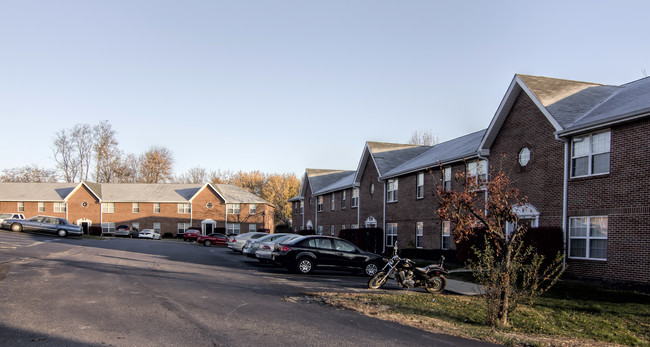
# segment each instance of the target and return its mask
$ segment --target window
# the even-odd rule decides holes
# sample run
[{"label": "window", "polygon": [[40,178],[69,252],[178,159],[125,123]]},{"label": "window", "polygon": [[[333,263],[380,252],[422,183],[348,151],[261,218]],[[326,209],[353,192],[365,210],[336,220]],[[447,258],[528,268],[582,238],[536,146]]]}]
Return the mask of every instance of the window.
[{"label": "window", "polygon": [[527,148],[525,147],[521,149],[518,155],[518,161],[519,163],[522,167],[527,165],[530,161],[531,156],[530,155],[530,150]]},{"label": "window", "polygon": [[351,206],[352,208],[358,207],[359,203],[359,190],[358,188],[354,188],[352,191]]},{"label": "window", "polygon": [[449,221],[443,221],[442,226],[442,249],[446,249],[444,250],[450,249],[451,233],[451,222]]},{"label": "window", "polygon": [[132,225],[132,229],[139,230],[140,226],[139,227],[139,222],[133,222]]},{"label": "window", "polygon": [[189,214],[191,211],[191,204],[189,203],[178,203],[178,213],[181,214]]},{"label": "window", "polygon": [[38,212],[45,212],[45,203],[43,202],[38,202]]},{"label": "window", "polygon": [[347,208],[346,207],[346,191],[344,190],[343,192],[342,190],[341,207],[343,209]]},{"label": "window", "polygon": [[140,211],[139,203],[132,203],[132,213],[139,213]]},{"label": "window", "polygon": [[323,235],[323,226],[318,226],[317,229],[317,235]]},{"label": "window", "polygon": [[386,226],[386,245],[392,247],[395,245],[395,241],[397,241],[397,223],[387,223]]},{"label": "window", "polygon": [[451,167],[447,167],[442,169],[442,173],[443,177],[442,182],[443,180],[443,189],[446,191],[451,191],[451,182],[452,184],[451,177]]},{"label": "window", "polygon": [[115,213],[115,203],[101,203],[101,207],[102,213]]},{"label": "window", "polygon": [[240,214],[241,210],[241,205],[239,204],[228,204],[226,205],[227,209],[227,213],[230,214]]},{"label": "window", "polygon": [[346,225],[342,225],[341,228],[341,230],[345,230],[346,229]]},{"label": "window", "polygon": [[424,173],[419,173],[417,174],[416,185],[416,198],[419,199],[423,198],[424,196]]},{"label": "window", "polygon": [[610,159],[610,147],[611,133],[608,131],[599,133],[586,135],[581,137],[573,137],[571,145],[571,177],[577,177],[609,173]]},{"label": "window", "polygon": [[351,224],[350,228],[353,229],[357,229],[359,228],[358,224]]},{"label": "window", "polygon": [[227,223],[227,234],[240,234],[240,224],[236,223]]},{"label": "window", "polygon": [[330,236],[334,236],[335,230],[335,229],[334,225],[331,225],[330,228]]},{"label": "window", "polygon": [[575,258],[607,260],[607,246],[608,216],[598,216],[596,217],[572,217],[569,221],[569,258]]},{"label": "window", "polygon": [[102,222],[101,225],[102,229],[102,233],[106,233],[110,234],[115,233],[115,223],[113,222]]},{"label": "window", "polygon": [[256,232],[257,230],[257,225],[255,224],[249,224],[249,232]]},{"label": "window", "polygon": [[255,204],[249,204],[249,214],[251,214],[252,215],[257,213],[257,205]]},{"label": "window", "polygon": [[387,202],[396,202],[398,199],[398,179],[397,179],[388,180],[387,198]]},{"label": "window", "polygon": [[62,213],[66,212],[66,204],[63,202],[56,202],[52,205],[54,205],[54,209],[53,209],[55,213]]},{"label": "window", "polygon": [[317,199],[317,210],[318,212],[322,212],[323,208],[323,196],[318,196]]},{"label": "window", "polygon": [[302,215],[304,212],[304,201],[300,201],[300,214]]},{"label": "window", "polygon": [[330,210],[333,211],[335,210],[335,196],[333,192],[331,195],[330,208]]},{"label": "window", "polygon": [[24,212],[24,202],[18,202],[17,205],[17,212]]},{"label": "window", "polygon": [[178,234],[184,234],[185,232],[191,225],[190,223],[177,223],[177,226]]},{"label": "window", "polygon": [[467,162],[467,176],[468,180],[471,179],[476,179],[478,184],[478,182],[487,181],[487,160],[476,160],[478,161]]},{"label": "window", "polygon": [[154,203],[153,206],[153,213],[159,213],[161,212],[161,208],[160,203]]},{"label": "window", "polygon": [[154,222],[153,225],[153,229],[159,233],[161,233],[161,223],[157,222]]},{"label": "window", "polygon": [[416,236],[415,238],[416,240],[415,245],[416,243],[416,248],[422,248],[423,238],[423,222],[417,222],[416,225]]}]

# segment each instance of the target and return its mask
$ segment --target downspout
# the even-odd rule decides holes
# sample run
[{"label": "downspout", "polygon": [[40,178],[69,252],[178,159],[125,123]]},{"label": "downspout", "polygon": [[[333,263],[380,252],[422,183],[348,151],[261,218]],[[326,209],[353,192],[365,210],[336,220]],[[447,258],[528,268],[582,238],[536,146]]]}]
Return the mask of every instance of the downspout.
[{"label": "downspout", "polygon": [[[489,182],[489,159],[486,157],[482,157],[480,151],[480,149],[477,153],[477,158],[478,156],[479,160],[485,160],[486,164],[486,182]],[[488,195],[488,191],[486,188],[485,193],[485,207],[486,205],[485,214],[487,215]]]},{"label": "downspout", "polygon": [[565,257],[563,257],[563,269],[566,269],[567,243],[567,236],[566,229],[567,231],[568,208],[568,189],[569,169],[570,165],[568,165],[570,158],[570,154],[569,141],[563,138],[560,138],[556,133],[556,140],[564,142],[564,162],[563,164],[564,168],[563,179],[563,195],[562,220],[563,244],[563,248]]},{"label": "downspout", "polygon": [[[316,197],[315,200],[316,203],[314,223],[314,230],[315,234],[318,234],[318,197]],[[312,198],[314,197],[312,194]]]},{"label": "downspout", "polygon": [[[357,199],[358,197],[357,206],[357,228],[359,228],[360,224],[360,217],[361,201],[360,197],[361,195],[360,188],[358,194]],[[353,191],[355,188],[353,184],[353,186]]]},{"label": "downspout", "polygon": [[387,184],[385,180],[384,179],[383,198],[383,214],[382,218],[383,230],[384,237],[383,240],[382,253],[386,253],[386,242],[387,238],[386,231],[386,210],[387,190]]},{"label": "downspout", "polygon": [[226,201],[225,206],[225,216],[224,227],[227,235],[228,231],[227,227],[228,221],[227,223],[228,219],[228,204]]}]

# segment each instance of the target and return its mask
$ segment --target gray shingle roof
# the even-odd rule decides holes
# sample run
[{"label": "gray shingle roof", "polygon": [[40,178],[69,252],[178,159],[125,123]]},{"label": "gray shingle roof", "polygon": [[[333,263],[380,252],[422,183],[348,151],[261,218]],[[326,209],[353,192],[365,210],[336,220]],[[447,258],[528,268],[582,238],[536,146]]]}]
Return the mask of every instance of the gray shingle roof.
[{"label": "gray shingle roof", "polygon": [[425,152],[388,172],[380,178],[389,178],[417,171],[444,163],[459,160],[468,157],[476,155],[482,138],[485,133],[486,129],[438,144],[432,147]]},{"label": "gray shingle roof", "polygon": [[308,180],[312,190],[312,194],[315,195],[315,193],[332,184],[338,181],[344,177],[350,174],[354,174],[354,171],[337,170],[315,169],[307,169],[306,172]]},{"label": "gray shingle roof", "polygon": [[368,142],[367,145],[373,157],[380,175],[381,176],[415,157],[416,157],[431,148],[430,146],[423,146],[402,144],[375,142]]},{"label": "gray shingle roof", "polygon": [[325,187],[314,193],[314,195],[319,195],[354,187],[353,186],[354,182],[355,172],[353,171],[349,171],[348,174],[337,181]]},{"label": "gray shingle roof", "polygon": [[0,201],[63,201],[79,184],[74,183],[0,183]]}]

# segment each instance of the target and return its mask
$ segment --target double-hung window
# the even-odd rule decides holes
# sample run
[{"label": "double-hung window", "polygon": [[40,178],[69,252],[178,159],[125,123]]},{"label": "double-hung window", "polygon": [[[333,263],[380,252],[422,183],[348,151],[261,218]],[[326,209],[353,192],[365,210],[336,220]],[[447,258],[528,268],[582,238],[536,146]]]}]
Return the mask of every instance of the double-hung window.
[{"label": "double-hung window", "polygon": [[247,231],[252,232],[256,232],[257,230],[257,224],[249,224],[249,230]]},{"label": "double-hung window", "polygon": [[416,183],[416,198],[421,200],[424,196],[424,173],[419,173],[417,174]]},{"label": "double-hung window", "polygon": [[161,223],[159,222],[154,222],[153,225],[153,229],[159,233],[161,233]]},{"label": "double-hung window", "polygon": [[334,236],[335,231],[335,227],[336,226],[332,225],[330,227],[330,236]]},{"label": "double-hung window", "polygon": [[317,229],[317,235],[323,235],[323,226],[318,226]]},{"label": "double-hung window", "polygon": [[392,247],[395,245],[395,241],[397,241],[397,223],[387,223],[386,226],[386,245]]},{"label": "double-hung window", "polygon": [[611,131],[606,131],[572,138],[571,145],[571,177],[577,177],[609,173],[610,161],[610,153]]},{"label": "double-hung window", "polygon": [[236,214],[236,215],[240,214],[241,210],[241,205],[239,204],[228,204],[226,205],[227,209],[227,213],[230,214]]},{"label": "double-hung window", "polygon": [[240,234],[240,224],[238,223],[227,223],[227,234],[236,234],[236,235]]},{"label": "double-hung window", "polygon": [[358,207],[359,203],[359,189],[357,188],[353,188],[352,193],[351,203],[351,207]]},{"label": "double-hung window", "polygon": [[106,233],[110,234],[115,233],[115,223],[113,222],[102,222],[101,225],[102,229],[102,233]]},{"label": "double-hung window", "polygon": [[392,180],[388,180],[387,197],[387,202],[396,202],[398,199],[398,179],[390,179]]},{"label": "double-hung window", "polygon": [[54,205],[53,210],[56,213],[62,213],[66,212],[66,204],[63,202],[56,202],[52,205]]},{"label": "double-hung window", "polygon": [[302,215],[304,212],[304,201],[300,201],[300,214]]},{"label": "double-hung window", "polygon": [[102,213],[115,213],[115,203],[109,202],[111,203],[101,203],[101,207]]},{"label": "double-hung window", "polygon": [[38,212],[45,212],[45,203],[43,202],[38,202]]},{"label": "double-hung window", "polygon": [[416,243],[415,241],[416,248],[422,248],[423,246],[423,222],[416,222],[416,233],[415,237]]},{"label": "double-hung window", "polygon": [[249,214],[251,214],[252,215],[257,213],[257,205],[255,204],[250,204],[249,207]]},{"label": "double-hung window", "polygon": [[569,220],[569,258],[575,258],[605,260],[607,259],[607,246],[608,220],[608,216],[594,216],[590,217],[571,217]]},{"label": "double-hung window", "polygon": [[318,196],[317,199],[317,210],[318,212],[322,212],[323,210],[323,196]]},{"label": "double-hung window", "polygon": [[189,223],[177,223],[177,226],[178,234],[184,234],[186,230],[190,227],[191,227],[191,224]]},{"label": "double-hung window", "polygon": [[345,209],[346,207],[346,191],[344,190],[342,191],[341,204],[341,209]]},{"label": "double-hung window", "polygon": [[451,191],[451,182],[452,184],[451,175],[451,167],[446,167],[442,169],[442,181],[443,189],[446,191]]},{"label": "double-hung window", "polygon": [[177,210],[179,214],[189,214],[191,211],[191,207],[190,203],[178,203],[178,210]]},{"label": "double-hung window", "polygon": [[334,211],[335,209],[335,195],[333,192],[331,195],[330,207],[330,211]]},{"label": "double-hung window", "polygon": [[137,203],[132,203],[132,213],[139,213],[140,211],[140,204],[136,202]]},{"label": "double-hung window", "polygon": [[17,212],[24,212],[24,202],[17,202]]},{"label": "double-hung window", "polygon": [[160,213],[161,211],[161,207],[160,203],[154,203],[153,206],[153,213]]},{"label": "double-hung window", "polygon": [[479,183],[487,181],[487,160],[476,160],[467,163],[467,176],[468,180],[476,180],[477,183]]},{"label": "double-hung window", "polygon": [[443,221],[442,224],[442,249],[446,250],[450,249],[451,235],[451,222],[449,221]]}]

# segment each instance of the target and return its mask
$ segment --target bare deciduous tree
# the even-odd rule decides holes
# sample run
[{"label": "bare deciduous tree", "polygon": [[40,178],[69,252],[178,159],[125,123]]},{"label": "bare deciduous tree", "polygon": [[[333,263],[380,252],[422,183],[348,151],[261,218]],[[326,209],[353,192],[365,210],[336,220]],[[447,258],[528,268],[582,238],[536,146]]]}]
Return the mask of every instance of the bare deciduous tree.
[{"label": "bare deciduous tree", "polygon": [[139,182],[139,177],[138,172],[140,165],[140,161],[139,157],[133,154],[129,154],[122,158],[118,158],[115,171],[115,176],[113,182],[120,183],[135,183]]},{"label": "bare deciduous tree", "polygon": [[186,173],[176,177],[175,182],[180,183],[192,184],[196,184],[205,183],[209,181],[209,174],[207,170],[203,168],[199,167],[195,167],[190,169]]},{"label": "bare deciduous tree", "polygon": [[120,165],[120,152],[118,146],[118,142],[115,137],[116,132],[112,128],[110,124],[106,120],[101,122],[93,128],[93,131],[95,140],[94,147],[94,154],[96,162],[95,173],[95,180],[99,183],[108,183],[116,181],[116,173]]},{"label": "bare deciduous tree", "polygon": [[173,156],[171,150],[161,146],[153,146],[144,153],[140,158],[139,175],[139,181],[146,183],[161,183],[173,180]]},{"label": "bare deciduous tree", "polygon": [[415,130],[412,134],[407,144],[428,146],[432,146],[438,143],[438,137],[433,134],[431,130]]},{"label": "bare deciduous tree", "polygon": [[90,169],[93,152],[94,140],[92,128],[89,124],[76,124],[72,129],[70,133],[71,141],[73,143],[77,158],[79,179],[87,182]]},{"label": "bare deciduous tree", "polygon": [[45,182],[52,183],[57,182],[56,170],[52,169],[42,169],[35,165],[3,170],[3,174],[0,178],[0,182],[16,182],[27,183],[31,182],[36,183],[41,183]]},{"label": "bare deciduous tree", "polygon": [[57,163],[57,167],[61,172],[66,182],[75,182],[77,178],[79,169],[79,164],[78,159],[75,154],[76,154],[75,144],[71,136],[70,131],[64,129],[56,132],[53,142],[53,151],[54,159]]}]

